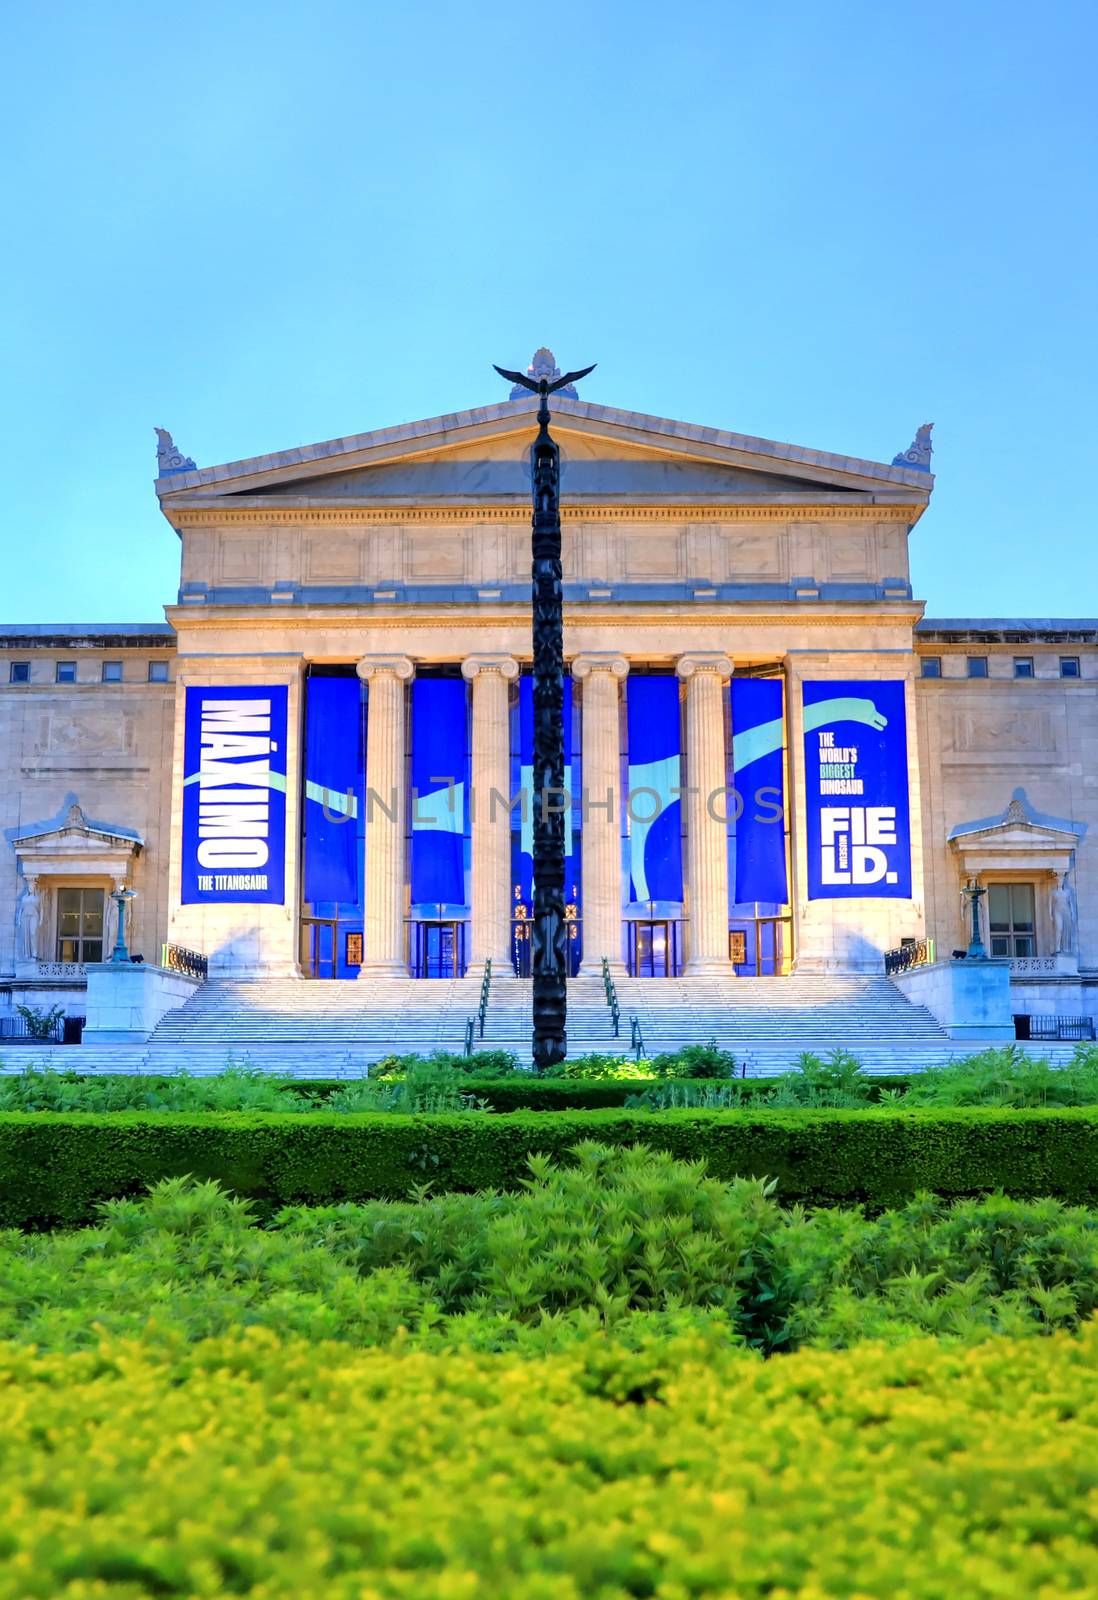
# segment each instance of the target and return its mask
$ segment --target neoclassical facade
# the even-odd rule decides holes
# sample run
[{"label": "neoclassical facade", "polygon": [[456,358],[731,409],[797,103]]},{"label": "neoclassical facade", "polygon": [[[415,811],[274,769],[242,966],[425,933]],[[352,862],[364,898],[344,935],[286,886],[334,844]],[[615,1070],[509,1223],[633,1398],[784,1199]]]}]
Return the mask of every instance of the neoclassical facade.
[{"label": "neoclassical facade", "polygon": [[[964,885],[982,887],[981,930],[988,952],[1008,961],[1017,1013],[1098,1012],[1098,853],[1087,832],[1098,805],[1098,620],[928,619],[910,584],[908,550],[933,493],[928,427],[888,465],[560,398],[553,418],[563,460],[567,795],[547,801],[567,810],[573,971],[706,978],[880,969],[886,953],[929,938],[941,957],[970,944]],[[130,947],[157,963],[166,944],[204,955],[212,973],[360,981],[526,968],[531,886],[529,464],[536,401],[524,392],[487,407],[200,469],[161,430],[156,497],[180,550],[180,587],[161,624],[0,628],[0,752],[7,778],[0,803],[0,1009],[57,1002],[79,1017],[85,968],[110,954],[115,890],[133,888]]]}]

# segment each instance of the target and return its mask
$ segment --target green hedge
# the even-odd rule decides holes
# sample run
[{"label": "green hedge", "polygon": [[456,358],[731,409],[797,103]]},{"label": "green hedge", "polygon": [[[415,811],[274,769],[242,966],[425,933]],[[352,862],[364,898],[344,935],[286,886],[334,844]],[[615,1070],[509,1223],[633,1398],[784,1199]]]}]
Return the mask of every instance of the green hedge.
[{"label": "green hedge", "polygon": [[1076,1203],[1098,1202],[1098,1108],[1022,1111],[977,1108],[945,1111],[673,1111],[656,1114],[603,1110],[502,1116],[203,1114],[0,1114],[0,1226],[72,1225],[89,1219],[99,1199],[138,1193],[160,1178],[187,1173],[216,1180],[264,1205],[404,1197],[424,1181],[444,1189],[516,1188],[527,1175],[526,1158],[531,1151],[563,1155],[584,1138],[615,1145],[642,1143],[687,1159],[704,1158],[715,1177],[766,1176],[778,1179],[780,1198],[818,1204],[863,1201],[875,1208],[899,1203],[921,1188],[948,1196],[977,1194],[1001,1188],[1018,1197],[1052,1195]]},{"label": "green hedge", "polygon": [[[640,1079],[628,1080],[565,1080],[520,1073],[504,1078],[492,1079],[461,1078],[455,1082],[461,1093],[484,1099],[496,1112],[586,1110],[623,1107],[628,1098],[653,1089],[697,1090],[702,1093],[720,1088],[724,1080],[707,1079],[695,1080]],[[347,1087],[347,1080],[299,1081],[284,1084],[284,1092],[291,1094],[302,1092],[325,1095]],[[735,1079],[737,1090],[750,1099],[762,1099],[777,1086],[774,1078]],[[906,1090],[910,1080],[907,1076],[881,1076],[870,1081],[868,1098],[871,1103],[886,1089]]]}]

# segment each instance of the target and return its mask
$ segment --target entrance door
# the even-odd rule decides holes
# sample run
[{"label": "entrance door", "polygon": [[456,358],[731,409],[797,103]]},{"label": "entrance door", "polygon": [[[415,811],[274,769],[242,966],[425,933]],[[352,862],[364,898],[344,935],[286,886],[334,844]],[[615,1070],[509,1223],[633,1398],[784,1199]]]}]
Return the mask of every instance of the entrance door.
[{"label": "entrance door", "polygon": [[303,974],[309,977],[330,979],[337,977],[337,945],[338,923],[336,919],[302,917],[300,925],[300,951],[299,962]]},{"label": "entrance door", "polygon": [[640,977],[668,977],[676,975],[679,969],[678,934],[678,923],[669,919],[629,921],[630,975]]},{"label": "entrance door", "polygon": [[410,966],[413,978],[451,978],[463,976],[465,969],[465,923],[457,921],[414,921],[409,925],[410,941]]}]

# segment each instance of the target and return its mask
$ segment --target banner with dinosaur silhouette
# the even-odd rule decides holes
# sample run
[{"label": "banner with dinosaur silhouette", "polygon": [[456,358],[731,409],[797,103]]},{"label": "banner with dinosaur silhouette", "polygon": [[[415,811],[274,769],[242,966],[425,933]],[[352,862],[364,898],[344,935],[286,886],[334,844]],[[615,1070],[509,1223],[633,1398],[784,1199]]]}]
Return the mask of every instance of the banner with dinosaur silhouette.
[{"label": "banner with dinosaur silhouette", "polygon": [[803,685],[804,739],[809,899],[870,898],[911,898],[911,858],[905,688],[903,680],[805,681]]}]

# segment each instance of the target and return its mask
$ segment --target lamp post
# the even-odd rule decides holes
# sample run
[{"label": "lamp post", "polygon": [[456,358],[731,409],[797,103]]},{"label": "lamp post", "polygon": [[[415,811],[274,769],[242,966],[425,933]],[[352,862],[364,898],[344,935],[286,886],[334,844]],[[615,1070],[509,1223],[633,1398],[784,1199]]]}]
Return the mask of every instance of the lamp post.
[{"label": "lamp post", "polygon": [[961,892],[968,898],[971,911],[971,937],[966,954],[968,959],[982,960],[986,958],[986,950],[983,942],[980,928],[979,905],[981,899],[987,891],[978,885],[975,880],[970,880]]},{"label": "lamp post", "polygon": [[125,913],[127,904],[136,897],[136,891],[124,887],[112,892],[111,897],[116,903],[118,914],[117,923],[116,940],[110,959],[112,964],[129,964],[130,958],[125,939]]},{"label": "lamp post", "polygon": [[566,1015],[567,929],[565,923],[565,807],[563,716],[563,634],[559,450],[549,433],[549,395],[589,374],[593,366],[551,380],[544,375],[538,379],[495,366],[501,376],[539,396],[538,433],[531,451],[533,500],[532,532],[534,749],[533,754],[533,875],[534,879],[532,959],[533,1062],[540,1072],[566,1059]]}]

